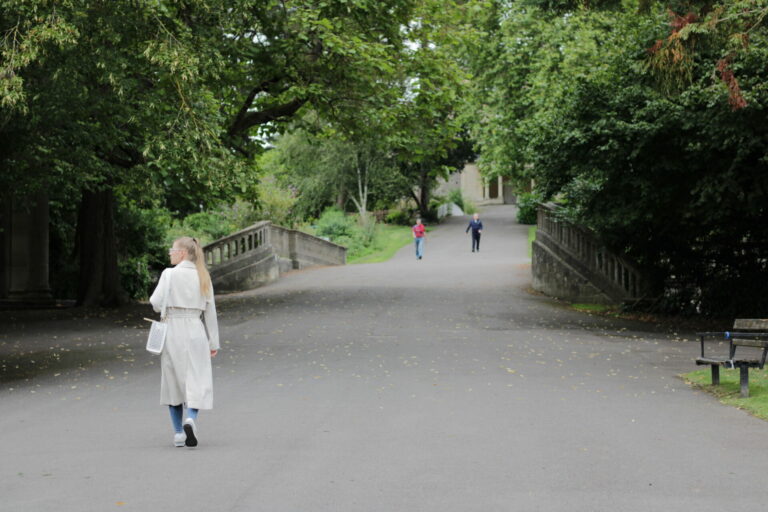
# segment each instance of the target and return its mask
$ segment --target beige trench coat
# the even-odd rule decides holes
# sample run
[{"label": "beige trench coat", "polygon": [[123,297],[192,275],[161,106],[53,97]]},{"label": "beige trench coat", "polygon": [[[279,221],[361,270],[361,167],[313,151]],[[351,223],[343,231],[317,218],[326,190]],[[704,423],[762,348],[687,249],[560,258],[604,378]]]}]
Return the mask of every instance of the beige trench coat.
[{"label": "beige trench coat", "polygon": [[[161,312],[165,291],[168,290],[166,321],[169,325],[165,344],[161,357],[161,405],[178,405],[186,402],[188,408],[203,409],[211,409],[213,405],[212,370],[210,351],[220,349],[215,304],[212,292],[208,298],[201,295],[197,271],[194,263],[184,260],[174,267],[164,270],[157,286],[149,300],[155,311]],[[201,316],[206,320],[204,325]]]}]

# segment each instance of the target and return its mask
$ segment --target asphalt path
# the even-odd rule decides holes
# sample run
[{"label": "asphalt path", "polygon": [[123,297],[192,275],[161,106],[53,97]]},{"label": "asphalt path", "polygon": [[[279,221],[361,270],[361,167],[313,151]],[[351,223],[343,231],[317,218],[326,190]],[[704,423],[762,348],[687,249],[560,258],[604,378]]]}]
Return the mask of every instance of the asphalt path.
[{"label": "asphalt path", "polygon": [[427,234],[424,259],[418,261],[409,245],[387,263],[321,268],[291,273],[274,284],[251,292],[219,298],[222,351],[214,361],[215,410],[200,412],[198,448],[174,448],[168,414],[159,404],[159,360],[143,351],[147,305],[117,312],[5,312],[0,319],[0,353],[3,359],[0,387],[0,511],[258,511],[281,512],[330,511],[671,511],[764,510],[768,464],[764,449],[768,424],[686,386],[676,375],[692,370],[697,347],[691,335],[654,325],[582,314],[530,290],[530,261],[526,252],[526,227],[514,222],[514,207],[500,206],[483,210],[484,231],[480,253],[471,253],[465,218],[451,218]]}]

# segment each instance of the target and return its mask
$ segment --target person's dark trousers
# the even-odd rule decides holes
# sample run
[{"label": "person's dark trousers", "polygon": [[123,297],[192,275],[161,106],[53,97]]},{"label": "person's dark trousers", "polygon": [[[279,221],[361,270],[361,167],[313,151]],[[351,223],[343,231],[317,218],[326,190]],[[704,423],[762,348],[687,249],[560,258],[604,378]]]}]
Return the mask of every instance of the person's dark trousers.
[{"label": "person's dark trousers", "polygon": [[473,231],[472,236],[472,252],[479,251],[481,233],[474,233]]}]

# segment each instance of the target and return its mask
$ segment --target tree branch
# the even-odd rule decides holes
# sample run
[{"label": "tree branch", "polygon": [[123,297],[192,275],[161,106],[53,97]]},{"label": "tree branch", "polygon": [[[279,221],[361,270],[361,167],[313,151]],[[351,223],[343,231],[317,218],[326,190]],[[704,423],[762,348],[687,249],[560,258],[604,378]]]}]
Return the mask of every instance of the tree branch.
[{"label": "tree branch", "polygon": [[[126,169],[130,169],[141,164],[146,163],[146,160],[142,153],[134,148],[128,147],[119,147],[109,153],[104,154],[104,160],[111,165]],[[121,151],[125,155],[124,157],[117,154],[117,151]]]},{"label": "tree branch", "polygon": [[[243,118],[247,115],[249,110],[252,106],[257,95],[262,92],[266,92],[271,86],[276,84],[281,80],[278,78],[271,78],[273,79],[265,80],[252,89],[246,98],[236,117],[234,122],[232,124],[233,127],[242,122]],[[232,134],[232,128],[230,128],[230,134]]]},{"label": "tree branch", "polygon": [[241,135],[251,127],[264,124],[292,115],[300,109],[307,101],[307,99],[295,99],[295,100],[259,111],[255,112],[247,112],[233,122],[228,132],[230,136],[234,136]]}]

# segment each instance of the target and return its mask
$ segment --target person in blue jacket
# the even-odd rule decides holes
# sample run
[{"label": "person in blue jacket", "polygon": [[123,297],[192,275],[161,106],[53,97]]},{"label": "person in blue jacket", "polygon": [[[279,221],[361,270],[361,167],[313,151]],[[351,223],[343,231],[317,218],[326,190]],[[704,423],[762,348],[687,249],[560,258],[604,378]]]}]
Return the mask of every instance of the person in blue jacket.
[{"label": "person in blue jacket", "polygon": [[475,213],[466,230],[464,231],[467,232],[472,231],[472,252],[479,252],[480,241],[481,235],[483,228],[483,223],[479,219],[479,213]]}]

